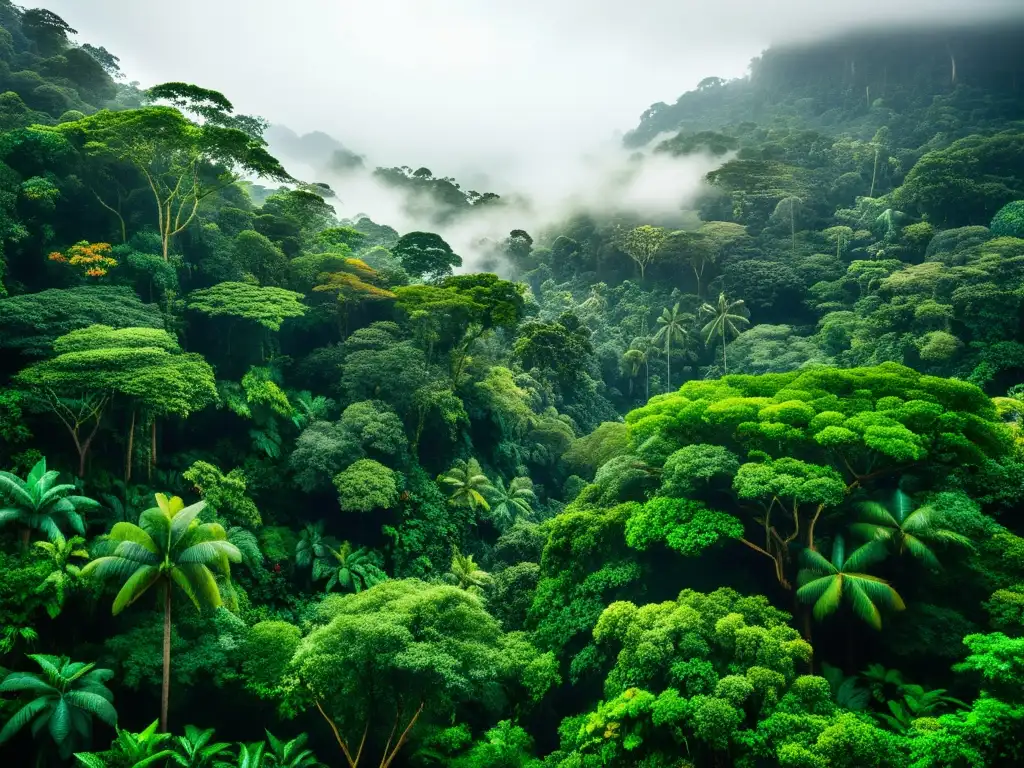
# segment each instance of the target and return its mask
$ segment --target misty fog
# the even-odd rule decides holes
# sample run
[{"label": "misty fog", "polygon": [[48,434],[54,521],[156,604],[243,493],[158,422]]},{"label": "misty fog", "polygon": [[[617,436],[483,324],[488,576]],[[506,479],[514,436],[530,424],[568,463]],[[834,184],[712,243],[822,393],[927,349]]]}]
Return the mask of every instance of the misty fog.
[{"label": "misty fog", "polygon": [[429,167],[437,177],[450,176],[469,188],[520,200],[437,228],[467,258],[480,237],[502,238],[512,227],[533,231],[571,211],[637,211],[654,220],[676,215],[700,187],[702,177],[725,158],[645,156],[641,162],[621,147],[621,137],[653,102],[671,102],[706,76],[743,77],[750,60],[771,43],[806,40],[858,28],[929,22],[954,24],[1018,10],[1021,0],[905,0],[864,0],[856,4],[802,0],[769,3],[750,0],[640,0],[629,5],[601,0],[524,1],[500,6],[466,0],[349,2],[302,0],[287,4],[256,0],[181,0],[173,4],[117,0],[89,0],[87,14],[80,0],[47,0],[44,5],[69,19],[84,39],[94,40],[121,57],[122,71],[145,86],[171,79],[186,80],[225,92],[241,112],[259,114],[300,134],[321,130],[365,158],[366,171],[340,176],[280,152],[293,176],[332,185],[339,197],[330,201],[342,217],[364,213],[403,232],[427,226],[418,216],[410,216],[405,198],[370,177],[374,166]]}]

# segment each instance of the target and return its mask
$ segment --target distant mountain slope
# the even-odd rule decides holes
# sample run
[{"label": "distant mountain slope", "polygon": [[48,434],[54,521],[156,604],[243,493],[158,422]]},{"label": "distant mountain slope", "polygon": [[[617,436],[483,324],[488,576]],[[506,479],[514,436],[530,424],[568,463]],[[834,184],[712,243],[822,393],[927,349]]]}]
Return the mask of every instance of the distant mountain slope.
[{"label": "distant mountain slope", "polygon": [[938,122],[957,137],[976,131],[982,121],[996,126],[1024,118],[1024,45],[1024,20],[996,27],[871,30],[813,43],[773,47],[751,62],[749,77],[726,82],[712,76],[671,104],[655,103],[643,114],[638,126],[624,137],[625,145],[639,148],[665,132],[684,131],[690,133],[754,123],[762,126],[795,118],[805,127],[831,133],[843,132],[869,139],[882,124],[899,133],[935,132],[934,120],[921,119],[937,107],[952,112],[971,112],[972,121]]}]

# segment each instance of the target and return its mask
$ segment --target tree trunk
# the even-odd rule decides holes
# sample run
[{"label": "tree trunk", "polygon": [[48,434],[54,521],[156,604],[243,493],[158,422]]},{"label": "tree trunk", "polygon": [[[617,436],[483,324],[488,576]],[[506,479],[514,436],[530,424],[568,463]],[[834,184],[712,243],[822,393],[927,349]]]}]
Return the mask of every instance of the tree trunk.
[{"label": "tree trunk", "polygon": [[649,363],[645,354],[645,397],[648,402],[650,398],[649,389]]},{"label": "tree trunk", "polygon": [[791,227],[792,249],[794,256],[796,252],[795,221],[795,203],[791,201]]},{"label": "tree trunk", "polygon": [[150,479],[152,475],[152,468],[156,465],[157,457],[157,439],[156,418],[154,417],[151,423],[151,435],[150,460],[147,479]]},{"label": "tree trunk", "polygon": [[724,374],[728,375],[727,374],[727,356],[726,349],[727,343],[723,327],[722,339],[723,347],[723,364]]},{"label": "tree trunk", "polygon": [[22,554],[28,550],[31,536],[31,530],[27,525],[20,528],[20,536],[21,548]]},{"label": "tree trunk", "polygon": [[128,432],[127,446],[125,462],[125,471],[124,476],[126,485],[131,481],[133,452],[134,448],[134,434],[136,415],[134,407],[131,413],[131,417]]},{"label": "tree trunk", "polygon": [[671,392],[671,345],[669,340],[666,346],[667,374],[667,380],[666,393]]},{"label": "tree trunk", "polygon": [[160,729],[162,733],[168,733],[168,720],[170,673],[171,616],[171,584],[166,582],[164,586],[165,594],[164,619],[163,646],[163,666],[161,700]]},{"label": "tree trunk", "polygon": [[869,192],[869,197],[873,199],[875,190],[880,154],[881,146],[876,146],[876,150],[873,173],[870,191]]}]

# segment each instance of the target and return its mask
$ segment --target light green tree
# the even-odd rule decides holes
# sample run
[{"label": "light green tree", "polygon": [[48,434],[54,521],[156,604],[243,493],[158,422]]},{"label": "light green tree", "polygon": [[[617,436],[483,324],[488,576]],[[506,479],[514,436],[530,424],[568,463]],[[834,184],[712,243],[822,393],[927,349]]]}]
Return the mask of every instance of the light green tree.
[{"label": "light green tree", "polygon": [[59,535],[54,541],[37,541],[34,546],[45,553],[51,561],[52,570],[36,590],[45,594],[47,598],[46,607],[48,614],[53,618],[57,616],[63,608],[68,592],[77,587],[82,570],[79,564],[72,562],[73,558],[88,560],[90,552],[84,547],[85,539],[80,536],[73,536],[67,539]]},{"label": "light green tree", "polygon": [[86,457],[109,405],[115,396],[127,403],[130,414],[126,437],[125,477],[130,479],[136,418],[138,412],[146,413],[155,430],[155,418],[172,415],[187,416],[217,400],[213,370],[199,354],[181,352],[177,340],[165,330],[152,328],[114,328],[104,325],[92,325],[61,336],[53,343],[55,356],[22,370],[16,378],[35,392],[63,424],[72,438],[79,457],[79,476],[84,476]]},{"label": "light green tree", "polygon": [[487,495],[492,492],[493,486],[482,470],[478,461],[473,457],[466,461],[458,459],[450,470],[438,478],[438,482],[448,487],[449,491],[449,502],[456,506],[464,506],[474,510],[481,508],[485,511],[489,511],[490,505],[487,499]]},{"label": "light green tree", "polygon": [[135,602],[156,585],[162,592],[164,616],[162,696],[161,700],[161,730],[166,731],[169,704],[172,598],[176,586],[198,609],[221,606],[222,600],[215,575],[230,578],[230,562],[241,562],[241,552],[228,541],[223,527],[215,523],[200,523],[197,518],[206,505],[203,501],[185,507],[182,499],[157,493],[155,497],[158,506],[143,511],[137,525],[125,522],[115,524],[106,538],[111,552],[92,561],[82,571],[83,576],[122,583],[113,603],[112,613],[116,615]]},{"label": "light green tree", "polygon": [[[103,110],[82,119],[61,124],[52,129],[64,135],[86,155],[99,161],[98,170],[114,161],[132,166],[140,174],[140,189],[150,192],[157,209],[157,230],[161,239],[163,260],[168,261],[171,241],[194,221],[204,199],[248,174],[284,181],[292,178],[266,150],[264,142],[239,129],[212,122],[208,119],[201,125],[190,120],[177,109],[164,106],[147,106],[142,108],[116,111]],[[103,206],[120,217],[117,207],[106,199],[108,190],[92,190]],[[231,104],[222,95],[209,91],[217,97],[218,112],[229,116],[232,111]],[[95,175],[99,185],[106,180],[100,169]]]},{"label": "light green tree", "polygon": [[642,225],[631,230],[620,236],[619,245],[622,249],[639,267],[642,282],[645,276],[645,269],[655,258],[669,236],[668,231],[663,228],[649,225]]},{"label": "light green tree", "polygon": [[482,570],[475,561],[472,555],[466,555],[454,549],[450,572],[445,577],[449,583],[473,594],[480,595],[485,587],[492,583],[492,578],[490,574]]},{"label": "light green tree", "polygon": [[369,512],[375,509],[393,509],[399,501],[398,478],[395,472],[377,461],[370,459],[361,459],[354,462],[347,468],[335,476],[333,481],[338,493],[339,503],[342,511]]},{"label": "light green tree", "polygon": [[85,529],[81,511],[100,508],[99,502],[75,494],[76,486],[71,484],[56,484],[60,473],[55,470],[47,471],[45,457],[36,463],[24,480],[7,471],[0,471],[0,525],[13,524],[20,528],[22,548],[27,549],[33,530],[42,533],[51,542],[63,541],[62,529],[68,529],[84,536]]}]

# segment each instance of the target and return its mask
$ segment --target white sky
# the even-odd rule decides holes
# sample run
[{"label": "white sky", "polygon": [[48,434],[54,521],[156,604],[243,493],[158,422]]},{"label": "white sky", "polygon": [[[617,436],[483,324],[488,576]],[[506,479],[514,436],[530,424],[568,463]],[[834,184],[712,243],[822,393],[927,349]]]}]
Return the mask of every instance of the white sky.
[{"label": "white sky", "polygon": [[146,86],[169,80],[188,81],[224,92],[241,112],[258,114],[300,132],[324,130],[379,165],[426,165],[441,174],[464,175],[471,169],[502,172],[523,163],[535,164],[606,141],[615,132],[634,128],[641,112],[656,101],[671,102],[705,76],[742,77],[750,60],[772,41],[811,37],[870,23],[918,22],[937,17],[955,21],[1024,7],[1022,0],[614,0],[361,0],[35,0],[65,18],[83,41],[103,46],[121,58],[125,74]]}]

